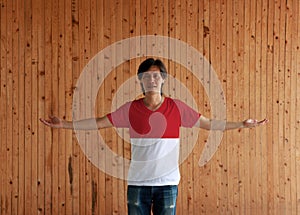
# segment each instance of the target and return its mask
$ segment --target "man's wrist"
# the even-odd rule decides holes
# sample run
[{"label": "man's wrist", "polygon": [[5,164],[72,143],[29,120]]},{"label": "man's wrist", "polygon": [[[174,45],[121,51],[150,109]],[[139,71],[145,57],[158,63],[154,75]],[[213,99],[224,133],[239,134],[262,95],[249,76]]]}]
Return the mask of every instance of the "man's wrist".
[{"label": "man's wrist", "polygon": [[72,122],[63,120],[62,123],[62,128],[67,129],[71,129],[72,127]]}]

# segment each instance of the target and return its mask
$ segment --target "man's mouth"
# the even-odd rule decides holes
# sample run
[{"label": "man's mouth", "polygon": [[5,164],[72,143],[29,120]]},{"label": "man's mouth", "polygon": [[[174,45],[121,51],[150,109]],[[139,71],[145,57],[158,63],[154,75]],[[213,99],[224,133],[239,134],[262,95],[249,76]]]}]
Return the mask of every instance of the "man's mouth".
[{"label": "man's mouth", "polygon": [[147,88],[156,88],[158,86],[154,85],[149,85],[151,86],[147,86]]}]

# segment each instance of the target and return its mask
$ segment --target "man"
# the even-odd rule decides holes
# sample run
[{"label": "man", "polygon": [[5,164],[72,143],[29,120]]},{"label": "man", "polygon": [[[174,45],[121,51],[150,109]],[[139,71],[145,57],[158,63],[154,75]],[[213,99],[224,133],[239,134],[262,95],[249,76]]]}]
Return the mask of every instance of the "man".
[{"label": "man", "polygon": [[[167,71],[165,66],[162,61],[158,59],[148,58],[140,64],[137,75],[141,85],[144,96],[143,98],[126,103],[115,111],[104,116],[96,119],[97,128],[105,128],[113,126],[129,128],[131,146],[131,161],[128,176],[128,190],[127,194],[128,212],[131,215],[149,215],[152,209],[154,215],[174,215],[176,212],[177,187],[180,180],[180,176],[178,164],[179,154],[179,135],[180,127],[197,127],[209,130],[211,129],[224,130],[242,128],[249,128],[265,124],[267,120],[258,121],[250,119],[240,122],[225,122],[221,127],[212,126],[212,121],[191,108],[181,101],[167,97],[162,94],[162,87],[166,79]],[[62,120],[56,117],[51,117],[47,120],[41,119],[44,124],[54,128],[59,128],[74,129],[72,121],[68,121]],[[93,129],[93,123],[95,119],[86,119],[76,122],[76,129]]]}]

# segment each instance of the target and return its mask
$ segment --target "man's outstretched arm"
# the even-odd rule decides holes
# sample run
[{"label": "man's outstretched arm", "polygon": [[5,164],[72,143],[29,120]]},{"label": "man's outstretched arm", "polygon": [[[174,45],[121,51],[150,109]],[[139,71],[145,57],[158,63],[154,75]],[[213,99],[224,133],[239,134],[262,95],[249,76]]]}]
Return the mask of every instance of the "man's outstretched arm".
[{"label": "man's outstretched arm", "polygon": [[[87,130],[98,129],[103,128],[112,127],[112,125],[107,116],[102,117],[94,119],[94,118],[79,120],[74,122],[72,121],[67,121],[54,116],[49,116],[49,119],[42,119],[41,117],[40,121],[46,125],[53,128],[73,129],[74,129],[74,124],[76,125],[76,129],[81,130]],[[96,127],[94,126],[95,124],[95,119],[96,121]]]},{"label": "man's outstretched arm", "polygon": [[243,121],[237,122],[230,122],[223,120],[215,120],[207,118],[203,116],[200,116],[200,117],[194,126],[197,127],[202,128],[206,130],[228,130],[244,128],[252,128],[254,127],[263,125],[267,123],[269,121],[266,119],[262,119],[264,120],[259,121],[255,119],[248,119]]}]

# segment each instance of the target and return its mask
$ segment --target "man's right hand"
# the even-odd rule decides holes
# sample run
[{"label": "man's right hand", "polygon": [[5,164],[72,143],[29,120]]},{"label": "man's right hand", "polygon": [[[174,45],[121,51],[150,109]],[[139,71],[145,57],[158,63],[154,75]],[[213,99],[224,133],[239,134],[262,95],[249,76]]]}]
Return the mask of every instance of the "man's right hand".
[{"label": "man's right hand", "polygon": [[53,128],[64,128],[64,125],[63,120],[57,117],[53,116],[49,116],[49,119],[44,119],[40,118],[40,121],[46,125]]}]

